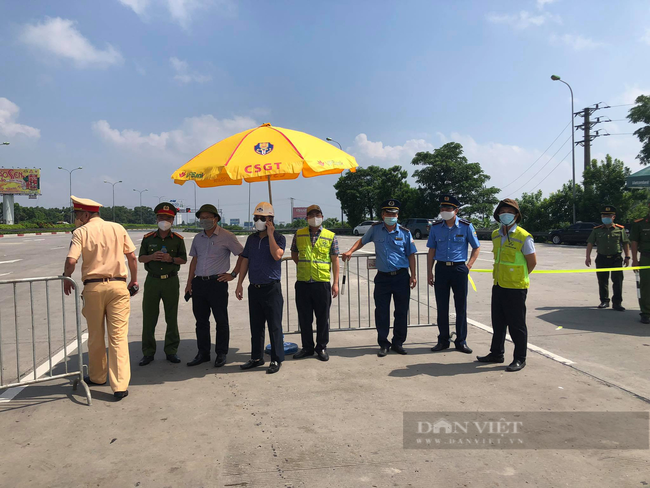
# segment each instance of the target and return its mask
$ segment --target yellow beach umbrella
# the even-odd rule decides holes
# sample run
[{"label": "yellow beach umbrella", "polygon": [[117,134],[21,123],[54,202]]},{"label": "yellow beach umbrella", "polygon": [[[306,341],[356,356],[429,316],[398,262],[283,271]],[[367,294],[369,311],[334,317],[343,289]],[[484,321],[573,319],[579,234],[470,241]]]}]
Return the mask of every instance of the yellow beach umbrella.
[{"label": "yellow beach umbrella", "polygon": [[249,183],[260,181],[269,181],[269,197],[272,201],[270,181],[296,179],[301,174],[307,178],[322,175],[339,174],[345,170],[356,171],[357,164],[354,157],[324,141],[303,132],[272,126],[268,123],[260,126],[231,136],[211,146],[193,158],[171,175],[175,183],[181,185],[193,179],[200,188],[230,185],[241,185],[243,180]]}]

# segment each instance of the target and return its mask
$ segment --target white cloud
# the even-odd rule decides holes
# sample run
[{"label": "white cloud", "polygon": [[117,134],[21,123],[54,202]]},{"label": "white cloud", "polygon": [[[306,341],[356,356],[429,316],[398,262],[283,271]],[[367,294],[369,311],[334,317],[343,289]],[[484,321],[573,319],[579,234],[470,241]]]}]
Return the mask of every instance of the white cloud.
[{"label": "white cloud", "polygon": [[602,42],[593,40],[593,39],[579,35],[565,34],[560,36],[556,35],[551,35],[551,42],[557,45],[562,44],[567,46],[576,51],[580,51],[593,49],[605,46],[606,44]]},{"label": "white cloud", "polygon": [[547,4],[551,4],[556,2],[558,0],[537,0],[537,7],[539,10],[543,10]]},{"label": "white cloud", "polygon": [[92,124],[93,131],[107,142],[117,147],[133,151],[155,149],[176,154],[187,155],[194,155],[221,140],[234,134],[260,125],[250,117],[237,116],[230,119],[218,119],[211,115],[203,115],[197,117],[185,118],[179,129],[163,132],[159,134],[152,133],[145,135],[138,131],[130,129],[119,130],[112,128],[106,120],[100,120]]},{"label": "white cloud", "polygon": [[107,44],[105,49],[99,49],[92,45],[89,40],[80,33],[75,26],[76,22],[72,20],[57,18],[47,18],[44,22],[35,24],[28,24],[24,26],[20,35],[20,41],[34,48],[59,57],[71,60],[79,67],[105,67],[123,62],[122,54],[111,45]]},{"label": "white cloud", "polygon": [[150,6],[159,6],[164,5],[173,21],[177,22],[184,30],[189,30],[193,19],[197,12],[207,10],[213,7],[217,7],[222,14],[233,15],[236,11],[237,7],[234,0],[160,0],[153,2],[150,0],[118,0],[124,5],[131,8],[136,14],[144,20],[146,20]]},{"label": "white cloud", "polygon": [[204,83],[212,80],[211,76],[207,75],[203,75],[199,73],[195,72],[190,72],[188,63],[175,57],[170,57],[170,63],[173,69],[176,73],[174,79],[184,84],[191,83],[191,82]]},{"label": "white cloud", "polygon": [[496,24],[503,24],[508,25],[517,30],[524,30],[532,26],[539,27],[550,21],[561,23],[561,18],[547,12],[543,12],[536,15],[526,11],[520,11],[519,13],[511,14],[503,14],[489,13],[486,18],[490,22]]},{"label": "white cloud", "polygon": [[650,45],[650,29],[646,29],[645,33],[639,40],[644,43],[648,45]]},{"label": "white cloud", "polygon": [[4,135],[8,137],[13,137],[20,134],[24,135],[28,137],[36,138],[40,138],[40,130],[26,125],[16,123],[15,121],[18,117],[20,110],[18,106],[6,98],[0,98],[0,134]]},{"label": "white cloud", "polygon": [[621,104],[631,104],[635,103],[636,98],[641,95],[650,95],[650,86],[641,87],[637,84],[631,85],[626,84],[625,89],[623,93],[614,98],[613,102],[609,102],[616,105]]},{"label": "white cloud", "polygon": [[403,145],[393,146],[384,145],[381,141],[370,141],[365,133],[361,133],[355,137],[354,144],[349,150],[357,157],[364,159],[378,160],[387,162],[389,165],[398,163],[405,164],[410,163],[415,153],[423,151],[432,151],[434,146],[422,139],[413,139],[406,141]]}]

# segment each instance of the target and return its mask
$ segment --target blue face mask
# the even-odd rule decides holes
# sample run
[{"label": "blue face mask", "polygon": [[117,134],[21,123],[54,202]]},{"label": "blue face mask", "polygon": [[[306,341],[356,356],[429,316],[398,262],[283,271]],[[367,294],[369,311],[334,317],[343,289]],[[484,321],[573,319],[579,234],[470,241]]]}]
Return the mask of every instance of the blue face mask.
[{"label": "blue face mask", "polygon": [[611,217],[602,217],[601,220],[603,224],[608,225],[612,224],[613,220]]},{"label": "blue face mask", "polygon": [[502,224],[507,226],[511,225],[514,221],[516,217],[514,214],[506,213],[499,215],[499,219]]},{"label": "blue face mask", "polygon": [[383,220],[384,221],[386,225],[391,226],[397,224],[397,217],[384,217]]}]

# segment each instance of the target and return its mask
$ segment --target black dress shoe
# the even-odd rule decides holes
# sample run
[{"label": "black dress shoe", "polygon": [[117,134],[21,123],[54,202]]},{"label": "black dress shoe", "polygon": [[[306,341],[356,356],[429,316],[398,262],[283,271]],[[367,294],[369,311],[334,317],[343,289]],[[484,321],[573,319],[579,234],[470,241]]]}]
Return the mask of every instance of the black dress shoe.
[{"label": "black dress shoe", "polygon": [[377,354],[378,357],[385,357],[389,352],[389,348],[387,347],[381,347],[378,353]]},{"label": "black dress shoe", "polygon": [[617,311],[625,311],[626,309],[620,304],[613,304],[613,306],[612,308]]},{"label": "black dress shoe", "polygon": [[397,345],[393,344],[391,347],[391,349],[397,353],[402,355],[406,355],[407,353],[407,352],[401,345]]},{"label": "black dress shoe", "polygon": [[280,370],[281,366],[281,362],[276,361],[272,361],[267,369],[266,374],[272,374],[276,373]]},{"label": "black dress shoe", "polygon": [[506,369],[506,371],[513,372],[519,371],[524,368],[526,364],[525,360],[523,361],[518,360],[514,360]]},{"label": "black dress shoe", "polygon": [[436,352],[448,349],[450,347],[450,343],[441,343],[439,342],[436,346],[432,347],[431,350],[432,352]]},{"label": "black dress shoe", "polygon": [[84,378],[84,382],[88,385],[95,386],[101,386],[106,385],[106,382],[102,383],[97,383],[92,381],[89,376],[85,376]]},{"label": "black dress shoe", "polygon": [[646,324],[650,324],[650,317],[644,316],[642,316],[640,320],[641,323]]},{"label": "black dress shoe", "polygon": [[459,344],[455,345],[455,347],[456,350],[463,353],[470,354],[473,352],[471,348],[470,348],[465,344]]},{"label": "black dress shoe", "polygon": [[210,356],[204,356],[200,354],[198,354],[193,360],[187,363],[187,366],[195,366],[202,363],[211,361],[210,360]]},{"label": "black dress shoe", "polygon": [[600,303],[597,308],[600,309],[608,308],[609,306],[609,301],[604,301]]},{"label": "black dress shoe", "polygon": [[317,356],[319,360],[324,361],[328,361],[329,359],[329,355],[326,350],[319,350],[321,351],[316,351]]},{"label": "black dress shoe", "polygon": [[168,354],[167,353],[166,358],[169,362],[174,363],[176,364],[181,362],[181,359],[175,354]]},{"label": "black dress shoe", "polygon": [[293,355],[293,358],[296,359],[301,359],[307,357],[313,356],[314,354],[314,352],[312,351],[310,352],[304,348],[300,350],[300,351]]},{"label": "black dress shoe", "polygon": [[114,392],[114,396],[116,399],[116,401],[119,401],[128,396],[128,390],[124,391],[118,391]]},{"label": "black dress shoe", "polygon": [[145,356],[140,360],[139,365],[140,366],[145,366],[149,364],[154,361],[154,357],[152,356]]},{"label": "black dress shoe", "polygon": [[503,363],[504,361],[504,357],[502,356],[493,355],[492,353],[487,354],[489,355],[483,356],[477,356],[477,360],[478,362],[491,363]]},{"label": "black dress shoe", "polygon": [[239,366],[243,370],[245,370],[250,369],[256,367],[264,365],[264,359],[250,359],[245,363]]},{"label": "black dress shoe", "polygon": [[224,354],[218,354],[214,364],[215,367],[221,367],[225,365],[226,364],[227,356]]}]

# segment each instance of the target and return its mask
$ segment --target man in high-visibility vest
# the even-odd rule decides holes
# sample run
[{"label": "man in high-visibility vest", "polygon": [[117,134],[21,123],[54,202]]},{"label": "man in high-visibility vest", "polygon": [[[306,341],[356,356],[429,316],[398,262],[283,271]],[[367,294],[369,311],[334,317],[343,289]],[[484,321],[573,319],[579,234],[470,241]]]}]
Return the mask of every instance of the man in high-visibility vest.
[{"label": "man in high-visibility vest", "polygon": [[[297,280],[295,288],[297,310],[302,342],[302,349],[294,355],[294,359],[300,359],[317,354],[318,359],[325,361],[330,360],[326,349],[329,339],[329,326],[330,310],[332,299],[338,296],[339,263],[338,259],[339,251],[337,239],[333,232],[322,227],[323,215],[321,209],[318,205],[310,205],[307,210],[308,227],[302,228],[296,232],[291,247],[291,256],[297,267]],[[313,330],[312,326],[314,315],[316,316],[316,342],[314,345]],[[333,274],[333,284],[329,283]]]},{"label": "man in high-visibility vest", "polygon": [[494,212],[494,218],[500,225],[492,234],[494,260],[492,297],[491,302],[491,316],[493,331],[490,354],[477,358],[479,362],[496,363],[503,363],[506,330],[507,328],[514,344],[514,359],[505,371],[519,371],[525,367],[527,346],[526,300],[529,283],[529,275],[537,265],[533,236],[517,225],[523,219],[517,202],[513,198],[500,201]]}]

